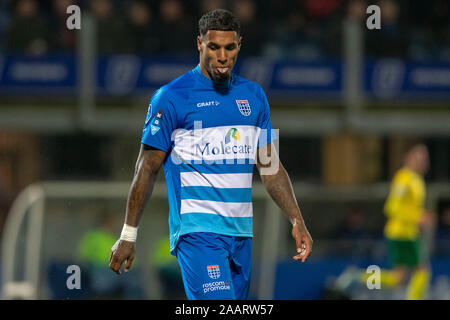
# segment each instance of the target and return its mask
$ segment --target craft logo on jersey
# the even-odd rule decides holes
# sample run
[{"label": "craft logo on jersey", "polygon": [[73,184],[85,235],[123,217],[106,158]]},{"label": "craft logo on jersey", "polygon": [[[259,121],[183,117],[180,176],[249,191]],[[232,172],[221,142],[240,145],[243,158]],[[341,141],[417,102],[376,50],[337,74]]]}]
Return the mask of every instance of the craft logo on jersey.
[{"label": "craft logo on jersey", "polygon": [[215,106],[217,106],[221,103],[220,102],[216,100],[212,100],[212,101],[203,102],[197,103],[197,107],[201,108],[202,107]]},{"label": "craft logo on jersey", "polygon": [[225,137],[225,144],[227,144],[231,141],[231,137],[238,141],[241,140],[240,134],[238,130],[236,128],[233,128],[229,129]]},{"label": "craft logo on jersey", "polygon": [[206,267],[208,268],[207,269],[209,277],[213,279],[216,279],[220,277],[220,272],[219,265],[210,265]]},{"label": "craft logo on jersey", "polygon": [[251,109],[248,100],[236,100],[237,105],[238,105],[239,110],[243,116],[249,116],[251,113]]},{"label": "craft logo on jersey", "polygon": [[160,127],[162,119],[163,119],[162,110],[159,110],[155,115],[155,116],[151,122],[151,134],[154,135],[160,130]]}]

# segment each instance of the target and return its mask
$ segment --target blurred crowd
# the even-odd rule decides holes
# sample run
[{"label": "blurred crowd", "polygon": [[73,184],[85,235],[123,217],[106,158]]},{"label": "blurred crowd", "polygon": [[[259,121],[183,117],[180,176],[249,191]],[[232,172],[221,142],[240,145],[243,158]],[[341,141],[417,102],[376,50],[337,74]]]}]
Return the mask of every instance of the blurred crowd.
[{"label": "blurred crowd", "polygon": [[[272,58],[294,58],[306,60],[315,60],[340,57],[343,45],[342,22],[346,17],[358,21],[364,28],[366,57],[397,57],[414,60],[450,60],[450,2],[446,0],[414,0],[380,0],[376,1],[356,0],[269,0],[265,1],[247,0],[156,0],[149,1],[137,0],[40,0],[0,0],[0,50],[7,52],[23,52],[37,54],[60,52],[75,52],[78,33],[66,29],[66,8],[72,4],[80,5],[82,12],[90,11],[97,22],[97,47],[100,54],[121,53],[132,53],[142,55],[162,55],[167,54],[190,55],[196,52],[195,40],[198,20],[204,12],[217,8],[226,8],[235,13],[242,23],[243,33],[243,45],[241,54],[264,56]],[[369,30],[365,28],[367,16],[366,10],[369,4],[378,4],[381,9],[381,30]]]},{"label": "blurred crowd", "polygon": [[[157,0],[150,1],[136,0],[42,0],[0,0],[0,49],[7,52],[24,52],[36,54],[51,52],[75,52],[77,32],[68,30],[65,23],[68,16],[65,9],[72,4],[78,4],[83,11],[90,11],[97,22],[97,47],[100,54],[121,53],[132,53],[142,55],[168,54],[191,55],[195,53],[195,38],[198,20],[204,12],[217,8],[231,9],[241,21],[243,29],[243,41],[242,54],[264,56],[272,58],[294,58],[306,60],[315,60],[340,57],[343,45],[342,22],[346,17],[358,21],[364,26],[367,18],[366,8],[374,1],[358,0],[269,0],[265,1],[247,0]],[[446,0],[425,1],[391,0],[380,0],[375,2],[381,8],[381,30],[365,30],[366,57],[397,57],[414,60],[450,60],[450,2]]]}]

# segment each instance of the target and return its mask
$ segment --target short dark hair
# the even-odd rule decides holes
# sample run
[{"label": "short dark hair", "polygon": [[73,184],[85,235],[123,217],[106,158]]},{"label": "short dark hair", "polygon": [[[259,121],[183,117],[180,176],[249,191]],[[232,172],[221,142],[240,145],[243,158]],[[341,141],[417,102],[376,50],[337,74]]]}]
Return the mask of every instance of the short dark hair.
[{"label": "short dark hair", "polygon": [[231,31],[235,31],[239,37],[241,34],[241,25],[239,21],[230,11],[223,9],[216,9],[206,13],[200,18],[199,23],[199,32],[200,36],[204,35],[210,30]]}]

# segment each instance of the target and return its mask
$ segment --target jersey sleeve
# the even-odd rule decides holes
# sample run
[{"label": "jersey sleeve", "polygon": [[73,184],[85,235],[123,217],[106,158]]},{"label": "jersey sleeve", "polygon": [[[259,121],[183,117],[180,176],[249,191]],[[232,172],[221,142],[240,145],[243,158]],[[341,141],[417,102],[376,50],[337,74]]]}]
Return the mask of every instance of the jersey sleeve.
[{"label": "jersey sleeve", "polygon": [[161,150],[167,152],[172,148],[172,133],[176,128],[177,122],[174,105],[169,96],[167,90],[163,87],[156,91],[150,101],[142,136],[141,143]]},{"label": "jersey sleeve", "polygon": [[277,135],[273,129],[270,116],[270,109],[268,101],[265,93],[262,88],[258,85],[259,94],[262,106],[261,113],[258,122],[258,126],[261,130],[260,135],[258,141],[258,147],[266,145],[272,142],[277,139]]}]

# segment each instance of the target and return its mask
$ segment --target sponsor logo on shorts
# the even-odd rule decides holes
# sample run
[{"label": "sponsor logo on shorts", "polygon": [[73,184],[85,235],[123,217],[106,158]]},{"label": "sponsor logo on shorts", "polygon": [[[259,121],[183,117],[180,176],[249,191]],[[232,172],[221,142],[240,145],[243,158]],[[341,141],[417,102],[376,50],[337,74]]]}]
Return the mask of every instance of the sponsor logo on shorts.
[{"label": "sponsor logo on shorts", "polygon": [[205,293],[222,290],[230,290],[230,286],[228,282],[226,281],[218,281],[214,282],[204,283],[202,287],[203,287],[203,292]]}]

